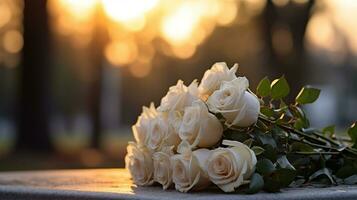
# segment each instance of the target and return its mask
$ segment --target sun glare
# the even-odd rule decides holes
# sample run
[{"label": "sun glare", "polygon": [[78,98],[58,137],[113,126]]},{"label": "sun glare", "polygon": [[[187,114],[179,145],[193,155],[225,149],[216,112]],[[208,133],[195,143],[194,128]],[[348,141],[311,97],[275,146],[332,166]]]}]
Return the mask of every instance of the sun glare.
[{"label": "sun glare", "polygon": [[183,4],[176,9],[172,14],[163,19],[162,29],[163,37],[168,40],[171,44],[176,45],[181,44],[188,41],[190,38],[195,28],[196,28],[201,16],[200,16],[198,12],[195,12],[194,7],[193,5],[187,2],[188,3]]},{"label": "sun glare", "polygon": [[145,14],[153,8],[155,7],[158,2],[158,0],[108,0],[102,0],[102,3],[105,11],[108,16],[113,20],[120,22],[124,22],[133,21],[136,19],[145,17]]},{"label": "sun glare", "polygon": [[[99,21],[106,25],[109,37],[109,41],[103,53],[106,59],[114,66],[129,66],[132,74],[136,77],[143,77],[150,73],[152,60],[157,50],[167,55],[183,59],[191,58],[195,53],[197,48],[212,32],[216,26],[226,26],[233,22],[237,15],[238,11],[238,1],[232,0],[197,0],[191,1],[173,0],[169,1],[155,0],[50,0],[49,5],[49,9],[54,21],[54,30],[60,34],[73,38],[74,44],[79,47],[86,46],[91,41],[92,33],[98,21],[96,17],[98,10],[103,11],[107,21]],[[156,38],[160,38],[160,43],[154,42]]]}]

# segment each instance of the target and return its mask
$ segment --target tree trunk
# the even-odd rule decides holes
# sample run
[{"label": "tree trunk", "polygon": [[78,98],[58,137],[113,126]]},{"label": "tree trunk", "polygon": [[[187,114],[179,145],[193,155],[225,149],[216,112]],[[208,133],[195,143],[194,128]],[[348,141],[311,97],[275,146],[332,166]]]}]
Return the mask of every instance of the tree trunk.
[{"label": "tree trunk", "polygon": [[[278,78],[277,76],[285,75],[290,83],[291,89],[294,97],[303,85],[305,76],[303,75],[306,71],[304,55],[305,51],[304,46],[304,40],[305,32],[311,13],[311,9],[314,4],[314,0],[309,1],[303,5],[298,5],[291,2],[287,5],[281,8],[278,7],[273,4],[272,0],[268,0],[265,10],[262,16],[263,29],[265,38],[268,58],[268,64],[272,72],[270,75],[274,78]],[[274,47],[273,40],[273,35],[279,27],[285,27],[290,32],[292,45],[292,50],[287,54],[280,56]],[[282,43],[280,44],[280,39],[283,40],[283,38],[278,38],[279,45],[285,45]]]},{"label": "tree trunk", "polygon": [[103,74],[104,56],[103,52],[107,41],[108,41],[106,27],[103,23],[106,19],[101,7],[98,7],[97,9],[96,25],[94,29],[93,38],[91,45],[91,50],[92,68],[92,79],[90,91],[90,105],[91,115],[93,126],[91,144],[92,148],[99,148],[100,136],[102,129],[102,117],[101,113],[102,95]]},{"label": "tree trunk", "polygon": [[24,44],[22,62],[20,75],[19,124],[19,131],[18,146],[23,149],[42,150],[47,150],[51,149],[49,132],[50,102],[50,75],[49,52],[50,48],[48,19],[46,3],[46,0],[39,0],[33,1],[29,0],[25,0],[24,15],[24,19],[23,23],[24,27]]}]

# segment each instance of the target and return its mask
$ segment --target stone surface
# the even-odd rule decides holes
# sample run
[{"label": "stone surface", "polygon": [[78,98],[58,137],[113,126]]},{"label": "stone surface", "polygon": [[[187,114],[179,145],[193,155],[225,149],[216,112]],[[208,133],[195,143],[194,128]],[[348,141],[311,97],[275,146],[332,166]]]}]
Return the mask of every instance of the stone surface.
[{"label": "stone surface", "polygon": [[179,193],[174,190],[162,191],[161,186],[147,187],[135,187],[130,180],[128,173],[123,169],[98,169],[96,170],[69,170],[47,171],[14,172],[4,173],[0,173],[0,199],[31,199],[35,200],[44,199],[62,200],[67,199],[101,199],[105,200],[118,199],[157,199],[161,200],[172,199],[223,200],[237,199],[241,200],[296,200],[300,199],[307,200],[333,200],[337,199],[350,200],[357,200],[357,186],[343,186],[324,188],[311,188],[287,189],[282,192],[273,194],[261,193],[253,195],[235,194],[224,194],[214,187],[208,192],[198,192],[186,194]]}]

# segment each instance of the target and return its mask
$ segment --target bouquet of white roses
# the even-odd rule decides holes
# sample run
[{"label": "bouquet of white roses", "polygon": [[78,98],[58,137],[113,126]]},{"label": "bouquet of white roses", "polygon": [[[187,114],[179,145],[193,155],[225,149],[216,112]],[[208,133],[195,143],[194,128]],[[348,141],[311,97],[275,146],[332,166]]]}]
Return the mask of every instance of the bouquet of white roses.
[{"label": "bouquet of white roses", "polygon": [[297,96],[294,103],[286,104],[283,99],[289,92],[289,86],[284,76],[271,82],[268,78],[264,78],[259,84],[255,95],[249,88],[249,83],[247,77],[236,77],[237,63],[230,70],[225,63],[215,63],[211,68],[205,72],[200,84],[195,80],[188,86],[184,85],[183,81],[179,80],[175,86],[170,87],[166,96],[162,98],[160,106],[156,108],[153,103],[148,107],[143,107],[143,111],[136,123],[132,128],[135,142],[129,142],[125,162],[135,184],[142,186],[148,186],[158,182],[165,190],[174,185],[177,191],[184,192],[204,189],[212,185],[216,185],[225,192],[241,191],[248,193],[255,193],[261,190],[272,192],[279,191],[281,187],[294,186],[300,186],[317,183],[337,183],[352,184],[357,183],[357,127],[354,123],[347,131],[351,139],[340,139],[334,133],[334,126],[329,126],[322,130],[313,129],[309,127],[309,122],[301,106],[313,102],[318,98],[320,90],[309,87],[304,87]]}]

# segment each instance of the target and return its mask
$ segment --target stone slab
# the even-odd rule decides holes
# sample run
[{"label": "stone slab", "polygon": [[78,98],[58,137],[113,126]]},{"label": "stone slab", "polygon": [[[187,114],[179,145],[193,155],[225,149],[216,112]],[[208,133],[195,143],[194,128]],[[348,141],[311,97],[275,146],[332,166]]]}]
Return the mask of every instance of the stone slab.
[{"label": "stone slab", "polygon": [[224,194],[217,189],[213,188],[208,192],[198,192],[186,194],[180,193],[172,189],[167,191],[163,191],[160,186],[148,187],[136,187],[130,180],[129,174],[123,169],[95,169],[91,170],[66,170],[16,172],[0,173],[0,199],[9,199],[7,200],[19,199],[42,200],[42,199],[63,200],[101,199],[106,200],[118,199],[131,200],[151,200],[156,199],[161,200],[178,199],[213,200],[315,200],[333,200],[337,199],[346,200],[357,200],[357,186],[342,186],[323,188],[304,188],[286,189],[282,192],[278,193],[261,193],[252,195],[236,194]]}]

